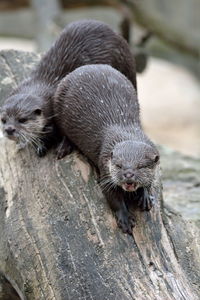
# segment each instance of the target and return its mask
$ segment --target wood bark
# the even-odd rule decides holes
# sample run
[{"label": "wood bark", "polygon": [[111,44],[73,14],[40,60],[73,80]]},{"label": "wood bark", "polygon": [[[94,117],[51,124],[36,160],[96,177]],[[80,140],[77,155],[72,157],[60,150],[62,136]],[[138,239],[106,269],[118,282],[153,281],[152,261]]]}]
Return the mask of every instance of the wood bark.
[{"label": "wood bark", "polygon": [[[159,173],[157,178],[158,184],[158,200],[151,212],[135,211],[137,223],[133,231],[133,237],[123,234],[118,227],[96,181],[96,176],[94,171],[83,157],[75,153],[60,161],[56,160],[53,152],[41,159],[37,157],[32,149],[27,148],[18,152],[14,144],[2,137],[0,143],[0,271],[9,281],[16,290],[21,299],[40,300],[67,300],[72,299],[115,300],[119,299],[128,300],[132,299],[149,300],[198,300],[200,296],[199,291],[199,271],[200,267],[199,238],[196,226],[184,222],[180,216],[171,210],[163,207],[162,194]],[[0,98],[2,102],[12,87],[17,85],[30,70],[30,66],[37,60],[36,55],[13,51],[1,51],[0,56]]]}]

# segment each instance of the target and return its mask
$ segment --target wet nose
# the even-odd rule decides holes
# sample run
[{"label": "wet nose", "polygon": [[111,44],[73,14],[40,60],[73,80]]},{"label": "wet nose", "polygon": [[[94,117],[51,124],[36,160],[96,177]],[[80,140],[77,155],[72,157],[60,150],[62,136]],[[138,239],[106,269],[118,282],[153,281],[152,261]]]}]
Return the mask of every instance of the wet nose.
[{"label": "wet nose", "polygon": [[13,135],[15,131],[15,128],[12,126],[8,126],[10,127],[5,128],[6,133],[9,135]]},{"label": "wet nose", "polygon": [[131,171],[127,171],[124,173],[124,177],[127,179],[132,179],[134,177],[134,173]]}]

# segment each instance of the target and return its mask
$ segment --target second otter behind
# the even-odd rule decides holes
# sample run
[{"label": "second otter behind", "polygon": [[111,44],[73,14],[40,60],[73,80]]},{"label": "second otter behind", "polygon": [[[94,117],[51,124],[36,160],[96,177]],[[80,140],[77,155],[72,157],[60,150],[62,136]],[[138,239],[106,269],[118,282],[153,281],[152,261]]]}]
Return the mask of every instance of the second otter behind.
[{"label": "second otter behind", "polygon": [[132,82],[135,87],[136,85],[135,63],[127,43],[121,36],[117,34],[107,25],[98,21],[87,20],[70,23],[62,32],[55,43],[43,57],[39,63],[27,79],[16,88],[12,92],[5,102],[2,108],[1,119],[3,132],[6,137],[15,141],[22,147],[28,144],[33,144],[39,155],[44,155],[58,134],[55,128],[53,121],[52,100],[58,83],[70,72],[83,65],[103,63],[111,65],[126,75]]}]

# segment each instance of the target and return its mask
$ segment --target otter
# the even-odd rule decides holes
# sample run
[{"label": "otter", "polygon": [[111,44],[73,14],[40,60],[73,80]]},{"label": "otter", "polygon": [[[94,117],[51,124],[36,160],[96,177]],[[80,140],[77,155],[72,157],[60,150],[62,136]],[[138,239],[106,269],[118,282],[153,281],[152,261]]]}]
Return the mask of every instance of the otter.
[{"label": "otter", "polygon": [[155,175],[159,160],[159,153],[156,147],[143,131],[140,120],[140,113],[136,90],[128,79],[118,71],[110,66],[106,65],[90,65],[80,67],[65,77],[59,84],[55,94],[54,103],[55,121],[62,134],[68,138],[68,141],[73,143],[92,163],[97,168],[99,175],[99,183],[106,198],[110,206],[115,213],[118,225],[126,233],[132,234],[132,229],[135,224],[134,218],[130,211],[129,203],[135,199],[138,205],[144,210],[150,210],[155,201]]},{"label": "otter", "polygon": [[[93,20],[84,20],[71,23],[64,29],[50,50],[46,53],[27,79],[18,87],[14,90],[6,101],[1,110],[1,120],[3,132],[5,136],[17,142],[21,148],[29,144],[33,145],[37,153],[41,156],[45,154],[48,149],[61,138],[54,124],[54,117],[52,107],[52,100],[58,84],[68,73],[83,65],[92,64],[108,64],[121,71],[132,83],[136,87],[136,76],[134,59],[127,42],[119,35],[112,30],[107,24]],[[71,152],[71,147],[66,151],[65,147],[65,152]],[[60,159],[66,153],[60,153]]]}]

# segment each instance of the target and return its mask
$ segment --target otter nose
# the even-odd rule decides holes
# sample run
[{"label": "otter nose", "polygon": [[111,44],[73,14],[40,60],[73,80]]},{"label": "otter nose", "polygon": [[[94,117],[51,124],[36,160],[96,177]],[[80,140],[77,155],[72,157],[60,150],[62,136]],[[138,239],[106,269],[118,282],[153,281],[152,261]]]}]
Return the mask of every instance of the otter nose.
[{"label": "otter nose", "polygon": [[8,126],[10,127],[5,128],[6,133],[9,135],[13,135],[16,129],[12,126]]},{"label": "otter nose", "polygon": [[124,177],[127,179],[132,179],[134,177],[134,173],[131,171],[127,171],[124,173]]}]

